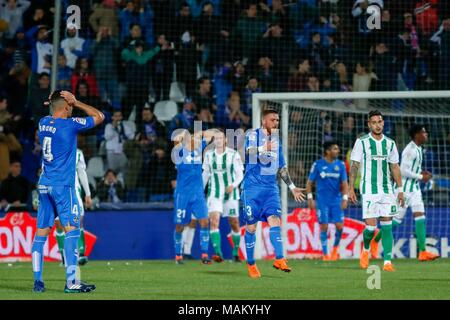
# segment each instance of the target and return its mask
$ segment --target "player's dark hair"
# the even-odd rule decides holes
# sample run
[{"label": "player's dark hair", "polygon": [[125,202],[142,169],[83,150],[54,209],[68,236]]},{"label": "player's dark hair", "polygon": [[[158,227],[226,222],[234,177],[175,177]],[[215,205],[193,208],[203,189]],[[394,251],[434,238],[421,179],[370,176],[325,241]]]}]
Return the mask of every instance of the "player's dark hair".
[{"label": "player's dark hair", "polygon": [[277,110],[273,109],[269,109],[271,108],[267,109],[264,109],[262,113],[262,117],[266,117],[264,116],[271,114],[277,114],[278,116],[279,112]]},{"label": "player's dark hair", "polygon": [[409,131],[409,135],[411,139],[414,139],[416,135],[422,131],[422,129],[426,129],[425,125],[421,124],[413,124],[410,129]]},{"label": "player's dark hair", "polygon": [[63,90],[56,90],[51,94],[50,99],[50,104],[53,105],[54,103],[59,101],[64,100],[62,96],[61,98],[61,91]]},{"label": "player's dark hair", "polygon": [[378,110],[371,110],[368,115],[368,119],[369,121],[372,117],[377,116],[383,117],[382,113]]},{"label": "player's dark hair", "polygon": [[337,145],[339,144],[335,141],[327,141],[323,143],[323,151],[324,153],[332,148],[332,146]]}]

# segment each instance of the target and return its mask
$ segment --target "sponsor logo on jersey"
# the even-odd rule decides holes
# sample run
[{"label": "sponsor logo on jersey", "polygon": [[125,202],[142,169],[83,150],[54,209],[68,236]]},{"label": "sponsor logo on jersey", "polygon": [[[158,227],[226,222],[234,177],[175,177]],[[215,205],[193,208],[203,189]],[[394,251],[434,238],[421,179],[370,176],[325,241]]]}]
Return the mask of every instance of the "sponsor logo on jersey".
[{"label": "sponsor logo on jersey", "polygon": [[84,118],[75,117],[77,118],[73,118],[73,122],[74,121],[82,125],[86,125],[86,119]]},{"label": "sponsor logo on jersey", "polygon": [[320,176],[322,179],[329,178],[336,178],[336,179],[340,177],[340,174],[338,173],[327,173],[322,171],[320,174]]}]

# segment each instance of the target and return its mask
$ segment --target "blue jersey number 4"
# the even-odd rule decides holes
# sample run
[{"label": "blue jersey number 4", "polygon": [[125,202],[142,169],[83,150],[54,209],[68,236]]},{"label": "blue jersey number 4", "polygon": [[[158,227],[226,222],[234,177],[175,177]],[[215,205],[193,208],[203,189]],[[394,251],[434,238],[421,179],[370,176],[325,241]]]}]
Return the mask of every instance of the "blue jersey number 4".
[{"label": "blue jersey number 4", "polygon": [[51,162],[53,160],[52,147],[51,148],[52,138],[50,137],[44,137],[43,142],[43,157],[47,162]]}]

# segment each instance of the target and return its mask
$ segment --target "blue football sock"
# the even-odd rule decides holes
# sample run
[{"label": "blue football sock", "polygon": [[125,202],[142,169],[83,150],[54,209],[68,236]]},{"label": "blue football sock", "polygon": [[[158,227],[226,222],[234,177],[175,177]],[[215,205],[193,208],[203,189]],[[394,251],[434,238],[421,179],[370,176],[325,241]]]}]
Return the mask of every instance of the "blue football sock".
[{"label": "blue football sock", "polygon": [[77,278],[77,274],[78,252],[78,242],[80,235],[80,229],[76,229],[68,232],[66,234],[64,242],[64,255],[66,267],[66,280],[68,286],[74,284],[76,280],[81,280]]},{"label": "blue football sock", "polygon": [[328,253],[328,249],[327,244],[328,240],[327,235],[327,231],[321,231],[320,234],[320,238],[322,246],[323,255],[327,255]]},{"label": "blue football sock", "polygon": [[254,250],[256,242],[256,237],[255,233],[251,233],[247,230],[246,230],[244,238],[245,238],[246,247],[247,261],[248,264],[251,265],[255,264],[254,255]]},{"label": "blue football sock", "polygon": [[342,230],[340,230],[336,229],[335,236],[334,247],[340,246],[339,245],[342,235]]},{"label": "blue football sock", "polygon": [[204,254],[208,254],[209,244],[209,228],[207,227],[205,228],[200,228],[200,243],[201,253]]},{"label": "blue football sock", "polygon": [[281,229],[279,226],[275,226],[270,228],[270,239],[273,247],[274,247],[276,259],[280,259],[283,258],[283,244],[281,234]]},{"label": "blue football sock", "polygon": [[178,255],[182,255],[182,232],[180,232],[174,231],[174,236],[175,254]]},{"label": "blue football sock", "polygon": [[43,267],[44,255],[43,251],[45,243],[47,239],[47,236],[38,236],[36,235],[33,242],[32,249],[32,265],[34,276],[34,280],[39,281],[43,281],[42,278]]}]

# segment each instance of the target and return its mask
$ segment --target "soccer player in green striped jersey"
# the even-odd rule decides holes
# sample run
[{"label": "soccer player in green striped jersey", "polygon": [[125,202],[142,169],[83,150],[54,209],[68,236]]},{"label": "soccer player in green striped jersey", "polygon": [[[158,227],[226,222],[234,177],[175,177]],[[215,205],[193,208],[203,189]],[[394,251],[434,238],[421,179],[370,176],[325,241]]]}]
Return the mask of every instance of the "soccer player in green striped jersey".
[{"label": "soccer player in green striped jersey", "polygon": [[[422,171],[423,156],[424,154],[422,145],[426,143],[428,139],[428,133],[424,125],[420,124],[415,124],[410,129],[411,142],[405,147],[402,153],[401,165],[400,165],[403,182],[403,192],[405,193],[406,207],[400,208],[398,216],[394,217],[393,222],[394,227],[401,223],[406,213],[407,208],[410,207],[413,213],[415,224],[415,232],[419,249],[419,255],[418,260],[425,261],[435,260],[439,255],[426,251],[426,229],[424,207],[421,190],[419,185],[420,181],[426,183],[431,179],[432,175],[429,171]],[[371,251],[376,254],[377,244],[381,238],[381,233],[378,233],[373,240],[376,242],[371,244]]]},{"label": "soccer player in green striped jersey", "polygon": [[213,260],[217,262],[223,262],[223,256],[221,246],[221,237],[219,228],[220,216],[228,217],[228,219],[232,232],[233,249],[232,253],[234,262],[241,262],[238,253],[240,240],[239,211],[239,186],[243,179],[243,175],[244,167],[240,156],[237,151],[227,147],[227,142],[225,134],[218,129],[214,136],[215,149],[206,151],[203,164],[203,183],[205,187],[208,183],[208,192],[207,203],[210,221],[210,237],[215,253]]},{"label": "soccer player in green striped jersey", "polygon": [[[363,233],[364,245],[360,259],[360,267],[367,270],[369,263],[369,254],[370,244],[377,226],[378,219],[380,221],[382,236],[382,242],[384,250],[384,265],[383,270],[388,271],[395,271],[391,261],[392,257],[393,238],[392,229],[392,218],[398,214],[398,204],[403,208],[405,203],[400,168],[398,151],[395,142],[383,134],[384,124],[383,115],[377,110],[369,111],[368,120],[368,125],[370,133],[359,138],[356,141],[351,154],[351,166],[349,184],[349,200],[353,203],[357,204],[357,199],[354,187],[355,182],[358,172],[361,170],[360,192],[362,196],[362,206],[363,216],[366,226]],[[399,193],[395,196],[391,179],[391,172]]]}]

